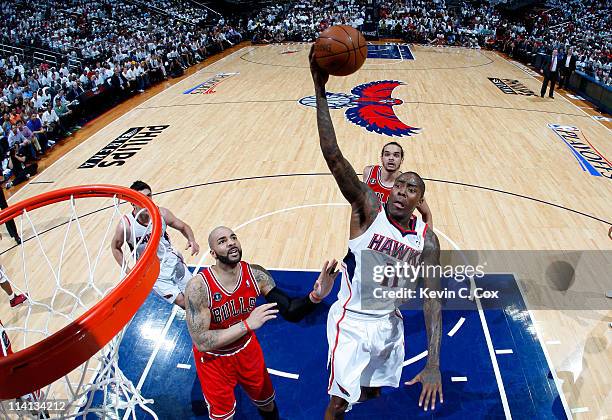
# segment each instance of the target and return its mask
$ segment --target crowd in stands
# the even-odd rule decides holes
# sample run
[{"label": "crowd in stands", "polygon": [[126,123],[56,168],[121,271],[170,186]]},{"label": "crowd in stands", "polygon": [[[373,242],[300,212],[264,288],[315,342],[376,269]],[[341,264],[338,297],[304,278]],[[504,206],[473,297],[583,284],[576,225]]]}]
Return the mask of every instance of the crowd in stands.
[{"label": "crowd in stands", "polygon": [[528,29],[514,25],[506,25],[504,33],[504,44],[503,49],[510,54],[529,62],[537,54],[549,54],[553,48],[557,48],[563,55],[570,54],[576,57],[576,69],[584,72],[603,84],[612,85],[612,76],[610,72],[612,65],[612,17],[608,3],[604,0],[555,0],[549,4],[550,8],[538,13],[532,13],[527,19],[530,24]]},{"label": "crowd in stands", "polygon": [[338,0],[334,1],[328,0],[298,0],[287,5],[275,5],[267,7],[248,20],[246,27],[249,33],[253,35],[252,40],[256,43],[283,42],[310,42],[315,40],[319,32],[334,24],[343,24],[359,28],[364,24],[364,5],[354,0]]},{"label": "crowd in stands", "polygon": [[459,11],[449,10],[446,6],[444,1],[438,0],[411,1],[399,7],[392,2],[387,2],[381,14],[380,29],[383,34],[404,39],[409,42],[442,45],[455,45],[475,48],[486,45],[495,34],[495,27],[499,20],[499,16],[491,7],[483,6],[477,8],[470,4],[465,3]]},{"label": "crowd in stands", "polygon": [[[0,43],[33,51],[41,48],[57,60],[49,63],[34,62],[31,54],[0,53],[0,157],[5,180],[11,173],[14,179],[7,186],[24,181],[37,171],[36,161],[54,144],[69,135],[95,113],[166,78],[180,76],[187,67],[246,38],[255,43],[313,42],[321,31],[334,24],[347,24],[362,30],[366,17],[364,0],[298,0],[270,5],[232,22],[196,2],[181,0],[35,0],[31,1],[0,1]],[[505,16],[487,2],[464,2],[458,7],[448,7],[444,0],[384,0],[380,2],[378,28],[382,37],[403,38],[406,42],[456,46],[498,48],[523,61],[534,63],[537,55],[550,54],[553,48],[575,56],[576,69],[585,72],[604,84],[612,85],[612,16],[605,0],[550,0],[546,8],[536,9],[520,19]]]},{"label": "crowd in stands", "polygon": [[149,6],[153,6],[160,10],[166,11],[173,16],[193,24],[197,24],[202,21],[206,21],[208,16],[209,10],[205,8],[196,6],[188,1],[182,0],[147,0],[146,2]]},{"label": "crowd in stands", "polygon": [[[498,48],[524,61],[534,63],[536,54],[549,54],[556,47],[564,58],[567,53],[576,55],[576,69],[584,72],[604,84],[612,84],[610,69],[612,61],[612,16],[605,0],[553,0],[543,9],[535,10],[520,20],[502,16],[499,9],[486,2],[463,2],[460,7],[448,8],[444,0],[387,0],[381,2],[378,25],[379,33],[384,37],[399,38],[411,43],[460,46],[476,48]],[[365,19],[365,3],[357,0],[297,0],[288,4],[268,6],[247,21],[247,29],[255,43],[295,41],[309,42],[314,40],[320,31],[333,24],[346,24],[361,29]]]},{"label": "crowd in stands", "polygon": [[7,24],[0,29],[0,40],[5,44],[38,47],[64,54],[91,65],[98,61],[122,62],[129,58],[141,61],[156,55],[165,60],[181,56],[180,62],[188,56],[202,55],[209,44],[216,45],[221,49],[227,46],[229,39],[236,39],[235,31],[221,20],[221,25],[203,29],[192,23],[196,20],[205,20],[208,14],[205,8],[197,18],[193,7],[181,8],[178,0],[158,0],[148,1],[146,6],[137,2],[128,3],[122,0],[101,0],[97,2],[88,2],[81,0],[38,0],[21,4],[2,2],[3,22]]},{"label": "crowd in stands", "polygon": [[[494,34],[495,16],[482,17],[483,11],[477,14],[474,8],[466,4],[459,15],[448,12],[444,0],[409,0],[407,1],[384,1],[379,6],[380,11],[379,30],[382,36],[402,38],[409,42],[424,43],[438,42],[441,38],[445,44],[471,46],[476,46],[478,42],[474,35]],[[356,0],[322,1],[299,0],[287,6],[276,5],[267,8],[248,20],[247,28],[249,32],[254,34],[253,42],[299,41],[308,42],[314,40],[320,31],[334,24],[346,24],[362,30],[365,18],[365,3]]]},{"label": "crowd in stands", "polygon": [[169,77],[180,77],[186,68],[242,40],[242,33],[218,17],[213,25],[200,25],[209,15],[207,8],[184,7],[184,2],[177,0],[149,0],[146,5],[135,1],[129,3],[118,0],[100,0],[96,2],[81,0],[37,0],[25,2],[0,2],[0,12],[3,24],[0,28],[0,43],[31,50],[42,49],[60,60],[52,63],[33,62],[32,57],[16,54],[0,54],[0,153],[5,181],[12,175],[13,179],[6,184],[7,188],[24,181],[37,172],[37,162],[56,142],[68,137],[92,116],[133,94],[140,93],[153,84]]}]

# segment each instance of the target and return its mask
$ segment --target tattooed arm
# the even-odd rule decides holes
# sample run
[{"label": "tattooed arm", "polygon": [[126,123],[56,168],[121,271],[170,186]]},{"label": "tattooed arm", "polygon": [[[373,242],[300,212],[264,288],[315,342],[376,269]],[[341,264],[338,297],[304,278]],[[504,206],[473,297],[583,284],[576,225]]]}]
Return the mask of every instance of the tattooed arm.
[{"label": "tattooed arm", "polygon": [[[435,409],[436,398],[438,395],[441,403],[443,403],[443,397],[440,371],[439,366],[440,347],[442,331],[442,322],[441,303],[439,298],[426,297],[424,301],[423,309],[428,341],[428,360],[425,368],[410,381],[405,384],[410,385],[420,381],[423,385],[419,401],[419,406],[424,406],[424,410],[426,411],[431,400],[431,410]],[[438,239],[433,230],[429,229],[426,234],[423,252],[423,260],[425,267],[436,266],[440,266],[440,247]],[[424,271],[428,274],[425,278],[424,287],[430,291],[440,290],[440,279],[429,274],[435,274],[438,270],[426,270]]]},{"label": "tattooed arm", "polygon": [[380,204],[378,199],[372,190],[360,181],[354,169],[342,153],[338,145],[328,105],[325,86],[328,76],[323,70],[319,68],[314,59],[314,49],[311,49],[310,56],[311,73],[314,81],[317,107],[317,124],[321,149],[328,166],[338,185],[342,194],[352,207],[353,216],[351,220],[351,237],[357,236],[367,229],[377,216]]},{"label": "tattooed arm", "polygon": [[267,301],[277,303],[281,315],[287,320],[291,322],[297,322],[313,311],[317,304],[330,293],[335,279],[338,273],[335,269],[338,261],[334,260],[330,264],[326,261],[320,274],[311,292],[307,296],[296,298],[292,298],[286,295],[281,289],[277,287],[270,273],[264,267],[257,265],[250,265],[262,295],[264,295]]},{"label": "tattooed arm", "polygon": [[[424,300],[423,308],[428,340],[428,359],[427,366],[439,368],[439,360],[441,336],[442,316],[440,299],[430,297]],[[432,229],[428,229],[425,239],[423,259],[425,266],[435,267],[440,265],[440,246],[438,238]],[[436,276],[428,275],[425,279],[424,286],[432,290],[440,290],[440,279]],[[434,274],[439,270],[427,270],[430,271]]]},{"label": "tattooed arm", "polygon": [[222,329],[210,330],[211,313],[209,307],[210,304],[206,287],[199,274],[191,279],[187,285],[185,292],[186,306],[186,318],[189,332],[196,347],[199,351],[204,352],[220,348],[237,340],[248,332],[248,328],[255,331],[268,320],[276,317],[275,313],[279,311],[272,309],[276,304],[268,304],[262,305],[254,309],[247,320],[233,325],[228,328]]}]

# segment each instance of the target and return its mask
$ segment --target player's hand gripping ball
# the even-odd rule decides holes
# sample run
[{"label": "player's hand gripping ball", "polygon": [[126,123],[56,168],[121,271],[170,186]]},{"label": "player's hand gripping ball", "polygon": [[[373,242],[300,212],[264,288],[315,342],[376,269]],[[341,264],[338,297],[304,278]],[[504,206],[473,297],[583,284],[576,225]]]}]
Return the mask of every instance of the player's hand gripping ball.
[{"label": "player's hand gripping ball", "polygon": [[314,53],[316,62],[320,68],[332,75],[339,76],[347,76],[357,71],[365,62],[367,55],[367,44],[365,39],[361,32],[349,26],[343,25],[336,25],[330,27],[321,33],[314,46]]}]

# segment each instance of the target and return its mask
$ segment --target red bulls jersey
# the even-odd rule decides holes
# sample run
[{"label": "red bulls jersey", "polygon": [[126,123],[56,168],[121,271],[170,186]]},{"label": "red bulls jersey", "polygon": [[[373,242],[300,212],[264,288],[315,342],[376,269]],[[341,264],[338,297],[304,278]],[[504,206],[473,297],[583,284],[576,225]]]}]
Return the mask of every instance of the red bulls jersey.
[{"label": "red bulls jersey", "polygon": [[[208,291],[210,304],[209,308],[211,313],[210,330],[224,329],[247,319],[256,306],[256,299],[260,293],[258,286],[248,263],[242,261],[239,263],[240,271],[239,278],[233,290],[226,290],[210,268],[206,268],[198,273],[206,284]],[[221,348],[200,354],[206,359],[206,355],[219,356],[235,354],[244,348],[251,340],[253,333],[249,332],[236,341]]]},{"label": "red bulls jersey", "polygon": [[386,186],[382,183],[381,179],[382,175],[382,168],[380,165],[376,165],[371,168],[366,181],[366,184],[375,192],[382,204],[385,204],[387,201],[392,188],[392,186]]}]

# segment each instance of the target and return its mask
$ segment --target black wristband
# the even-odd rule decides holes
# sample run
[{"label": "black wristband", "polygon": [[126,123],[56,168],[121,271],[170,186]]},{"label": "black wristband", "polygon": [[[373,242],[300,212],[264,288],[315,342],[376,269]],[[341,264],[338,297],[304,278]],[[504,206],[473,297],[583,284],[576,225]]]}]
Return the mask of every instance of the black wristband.
[{"label": "black wristband", "polygon": [[273,302],[277,303],[277,307],[281,315],[287,320],[291,322],[298,322],[315,309],[317,305],[311,301],[309,295],[298,298],[291,298],[285,294],[282,290],[277,287],[275,287],[265,295],[266,300],[271,303]]}]

